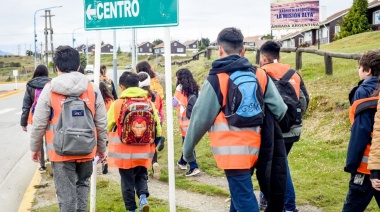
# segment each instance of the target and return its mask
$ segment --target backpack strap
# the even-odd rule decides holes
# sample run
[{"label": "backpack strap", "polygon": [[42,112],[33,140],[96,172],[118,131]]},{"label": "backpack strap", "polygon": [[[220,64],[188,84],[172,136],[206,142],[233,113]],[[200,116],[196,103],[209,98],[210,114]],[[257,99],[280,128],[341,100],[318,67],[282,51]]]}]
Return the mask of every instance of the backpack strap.
[{"label": "backpack strap", "polygon": [[157,93],[158,92],[152,92],[153,94],[151,98],[151,102],[153,102],[154,103],[156,99]]},{"label": "backpack strap", "polygon": [[295,71],[296,70],[290,69],[281,77],[281,80],[288,81],[289,81],[292,76],[294,75]]}]

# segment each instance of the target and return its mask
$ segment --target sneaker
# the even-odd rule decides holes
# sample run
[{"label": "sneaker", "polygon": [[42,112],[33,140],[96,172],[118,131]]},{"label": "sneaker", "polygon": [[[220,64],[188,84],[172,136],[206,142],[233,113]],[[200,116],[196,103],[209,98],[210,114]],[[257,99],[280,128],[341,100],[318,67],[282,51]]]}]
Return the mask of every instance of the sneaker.
[{"label": "sneaker", "polygon": [[187,165],[180,164],[177,160],[177,164],[181,170],[187,170]]},{"label": "sneaker", "polygon": [[260,210],[265,210],[267,206],[267,201],[264,196],[262,192],[260,192],[260,197],[259,206]]},{"label": "sneaker", "polygon": [[158,144],[157,145],[157,149],[158,151],[162,151],[164,149],[165,143],[164,145],[165,141],[165,137],[162,136]]},{"label": "sneaker", "polygon": [[149,212],[149,207],[148,202],[145,196],[145,195],[144,193],[144,197],[141,198],[142,194],[140,197],[140,208],[139,212]]},{"label": "sneaker", "polygon": [[154,163],[153,164],[153,169],[152,167],[153,171],[153,178],[157,180],[159,180],[161,176],[160,167],[158,163],[156,162]]},{"label": "sneaker", "polygon": [[106,160],[105,159],[102,163],[102,172],[103,174],[107,174],[108,172],[108,164]]},{"label": "sneaker", "polygon": [[39,168],[40,173],[41,172],[45,172],[46,171],[46,167],[44,166],[43,166]]},{"label": "sneaker", "polygon": [[196,175],[200,173],[200,170],[197,168],[193,168],[195,169],[189,171],[184,175],[187,176],[192,176]]}]

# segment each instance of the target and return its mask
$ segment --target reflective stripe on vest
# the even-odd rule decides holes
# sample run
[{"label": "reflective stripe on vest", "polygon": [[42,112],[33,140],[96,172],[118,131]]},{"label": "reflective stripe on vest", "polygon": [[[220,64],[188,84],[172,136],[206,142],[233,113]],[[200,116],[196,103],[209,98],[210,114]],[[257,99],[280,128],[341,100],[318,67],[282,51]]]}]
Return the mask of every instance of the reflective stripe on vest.
[{"label": "reflective stripe on vest", "polygon": [[360,165],[357,170],[359,173],[368,174],[369,176],[370,172],[368,169],[368,159],[371,145],[369,144],[367,145],[362,158]]},{"label": "reflective stripe on vest", "polygon": [[[155,151],[155,144],[143,145],[131,145],[123,144],[120,139],[118,132],[109,132],[108,135],[109,140],[108,153],[108,164],[111,166],[124,169],[128,169],[133,168],[139,166],[143,166],[147,168],[151,166],[152,161]],[[117,122],[121,109],[124,99],[117,99],[114,104],[114,116],[115,122]]]},{"label": "reflective stripe on vest", "polygon": [[[218,167],[222,169],[249,169],[255,165],[257,161],[261,142],[260,128],[259,126],[247,128],[239,128],[229,125],[226,119],[223,111],[220,111],[209,131],[210,141],[211,148]],[[228,89],[227,84],[229,77],[227,74],[218,74],[220,90],[223,96],[222,107],[226,105],[226,98]],[[257,75],[257,78],[264,94],[267,80],[267,76],[263,70],[259,69],[255,72],[261,74]]]},{"label": "reflective stripe on vest", "polygon": [[[51,91],[50,96],[51,107],[54,113],[52,119],[47,126],[46,135],[46,140],[49,157],[50,161],[57,162],[70,161],[83,162],[88,161],[93,159],[97,150],[96,145],[91,154],[83,156],[60,156],[55,152],[53,143],[54,133],[60,114],[62,110],[62,105],[66,98],[66,96],[52,92]],[[96,102],[95,93],[92,84],[88,83],[86,91],[78,97],[84,100],[94,116],[95,112],[95,100]]]},{"label": "reflective stripe on vest", "polygon": [[215,155],[249,155],[258,156],[259,152],[259,148],[243,146],[222,146],[220,147],[212,147],[212,153]]}]

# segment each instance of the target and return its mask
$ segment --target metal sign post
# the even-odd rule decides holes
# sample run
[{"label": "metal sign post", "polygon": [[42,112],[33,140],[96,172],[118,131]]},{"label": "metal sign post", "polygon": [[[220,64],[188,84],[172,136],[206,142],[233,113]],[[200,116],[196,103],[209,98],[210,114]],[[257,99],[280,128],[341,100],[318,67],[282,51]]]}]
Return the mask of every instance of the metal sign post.
[{"label": "metal sign post", "polygon": [[17,78],[18,74],[18,70],[13,70],[13,76],[15,76],[15,84],[16,88],[15,88],[17,91],[18,87]]}]

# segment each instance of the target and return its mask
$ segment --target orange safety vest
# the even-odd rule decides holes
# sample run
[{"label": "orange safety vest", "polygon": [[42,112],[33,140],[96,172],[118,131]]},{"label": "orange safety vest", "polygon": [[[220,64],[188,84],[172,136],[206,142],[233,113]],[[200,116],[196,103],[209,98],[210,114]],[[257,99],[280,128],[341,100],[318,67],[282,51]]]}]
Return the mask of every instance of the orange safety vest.
[{"label": "orange safety vest", "polygon": [[179,123],[181,134],[182,136],[186,136],[188,128],[190,121],[191,120],[186,117],[186,110],[188,103],[188,97],[184,95],[182,91],[180,91],[176,90],[174,96],[179,102],[179,104],[177,107],[177,115]]},{"label": "orange safety vest", "polygon": [[[51,122],[50,120],[47,127],[46,136],[47,148],[50,160],[50,161],[55,162],[73,161],[78,162],[84,162],[89,161],[93,159],[97,150],[96,145],[93,150],[90,154],[83,156],[62,156],[57,154],[54,149],[53,143],[54,131],[58,122],[62,109],[62,105],[66,98],[66,96],[57,93],[51,92],[50,97],[51,101],[51,105],[53,112],[53,116]],[[88,82],[87,90],[78,97],[84,100],[94,116],[95,114],[95,103],[96,99],[94,90],[92,84]]]},{"label": "orange safety vest", "polygon": [[[290,68],[289,66],[289,68],[283,64],[279,63],[272,63],[265,65],[262,67],[266,72],[267,74],[277,80],[278,80],[287,73],[287,72]],[[300,88],[301,80],[300,76],[296,73],[289,79],[289,83],[293,86],[295,91],[298,98],[299,100],[300,96]]]},{"label": "orange safety vest", "polygon": [[[221,110],[209,131],[210,143],[214,157],[216,161],[217,165],[220,169],[249,169],[255,165],[258,159],[261,142],[260,126],[243,128],[240,128],[229,125],[222,110]],[[216,74],[219,79],[220,89],[223,96],[223,100],[222,107],[226,105],[226,97],[227,95],[229,75],[225,73]],[[257,68],[256,73],[258,81],[263,93],[265,92],[267,81],[267,74],[261,69]]]},{"label": "orange safety vest", "polygon": [[[153,157],[155,152],[155,145],[154,143],[146,145],[128,145],[122,143],[118,134],[117,130],[114,130],[114,132],[109,132],[108,135],[109,140],[108,153],[108,164],[111,166],[123,169],[130,169],[139,166],[143,166],[149,168],[152,162]],[[121,110],[122,104],[126,99],[119,99],[114,102],[114,118],[117,123],[118,119]]]},{"label": "orange safety vest", "polygon": [[[365,110],[372,108],[377,109],[378,99],[379,101],[379,96],[374,96],[376,97],[372,97],[360,99],[355,101],[352,105],[349,112],[349,117],[351,125],[352,126],[354,122],[356,115],[357,115]],[[360,173],[366,174],[370,175],[370,171],[368,169],[368,159],[370,151],[371,145],[371,143],[368,143],[364,152],[363,155],[361,162],[357,170]],[[372,134],[371,132],[371,136],[372,138]]]}]

